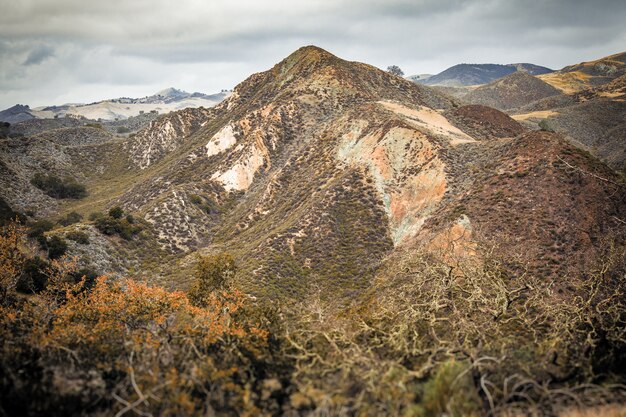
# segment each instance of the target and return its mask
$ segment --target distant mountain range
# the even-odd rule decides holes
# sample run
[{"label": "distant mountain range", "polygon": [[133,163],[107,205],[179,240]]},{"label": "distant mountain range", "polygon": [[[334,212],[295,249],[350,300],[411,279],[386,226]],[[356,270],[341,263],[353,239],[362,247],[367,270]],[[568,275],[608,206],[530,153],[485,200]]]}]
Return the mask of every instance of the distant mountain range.
[{"label": "distant mountain range", "polygon": [[435,86],[458,87],[486,84],[497,79],[518,71],[525,72],[532,75],[539,75],[554,72],[551,69],[533,64],[525,63],[517,63],[504,65],[496,64],[458,64],[451,67],[438,74],[430,76],[424,75],[411,76],[407,78],[415,82],[426,85]]},{"label": "distant mountain range", "polygon": [[209,95],[197,92],[190,93],[174,88],[167,88],[152,95],[141,98],[132,98],[124,97],[83,104],[69,104],[32,108],[27,105],[18,104],[0,112],[0,121],[12,123],[38,118],[43,118],[73,117],[107,121],[124,119],[141,114],[151,112],[166,113],[187,108],[211,107],[217,104],[230,95],[229,91],[223,90],[219,93]]}]

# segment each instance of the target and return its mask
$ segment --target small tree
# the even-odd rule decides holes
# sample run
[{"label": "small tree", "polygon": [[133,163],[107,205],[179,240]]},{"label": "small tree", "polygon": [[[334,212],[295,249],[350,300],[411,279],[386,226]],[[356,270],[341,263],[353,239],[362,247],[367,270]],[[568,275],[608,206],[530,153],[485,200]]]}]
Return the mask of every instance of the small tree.
[{"label": "small tree", "polygon": [[189,292],[189,298],[193,304],[200,305],[205,304],[208,296],[213,292],[217,290],[223,289],[228,286],[237,269],[233,258],[230,254],[224,253],[219,253],[221,254],[199,257],[195,269],[195,282]]},{"label": "small tree", "polygon": [[121,219],[124,213],[123,209],[119,206],[114,206],[116,207],[111,208],[108,213],[110,217],[114,218],[115,219]]},{"label": "small tree", "polygon": [[551,126],[547,119],[542,119],[538,124],[539,127],[541,131],[551,132],[555,132],[555,131]]},{"label": "small tree", "polygon": [[387,72],[400,77],[404,76],[404,72],[399,67],[395,65],[392,65],[387,67]]}]

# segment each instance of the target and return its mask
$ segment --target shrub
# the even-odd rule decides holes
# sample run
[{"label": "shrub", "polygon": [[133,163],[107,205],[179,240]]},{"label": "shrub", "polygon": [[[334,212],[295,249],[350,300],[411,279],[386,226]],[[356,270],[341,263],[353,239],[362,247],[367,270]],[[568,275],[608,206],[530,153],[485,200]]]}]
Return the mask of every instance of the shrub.
[{"label": "shrub", "polygon": [[53,229],[54,225],[52,221],[45,219],[40,219],[30,224],[27,235],[32,238],[37,238],[44,235],[44,233]]},{"label": "shrub", "polygon": [[24,263],[17,290],[24,293],[40,292],[44,289],[48,278],[46,272],[49,267],[49,263],[37,256],[26,259]]},{"label": "shrub", "polygon": [[121,126],[117,128],[117,132],[118,134],[122,134],[129,133],[131,130],[127,127],[123,126]]},{"label": "shrub", "polygon": [[90,221],[94,221],[98,219],[102,218],[105,216],[104,213],[100,212],[94,212],[90,213],[88,218]]},{"label": "shrub", "polygon": [[32,178],[31,183],[49,196],[58,199],[77,199],[84,198],[87,194],[85,186],[79,183],[71,177],[66,177],[63,179],[53,175],[45,175],[41,173],[38,173]]},{"label": "shrub", "polygon": [[47,240],[48,258],[52,260],[57,259],[61,257],[66,254],[68,248],[67,243],[62,237],[56,235],[51,237]]},{"label": "shrub", "polygon": [[538,124],[539,127],[541,131],[551,132],[555,132],[555,131],[551,126],[547,119],[542,119]]},{"label": "shrub", "polygon": [[216,255],[202,256],[198,258],[195,268],[195,282],[189,292],[189,297],[192,302],[197,305],[202,305],[206,303],[207,298],[215,291],[223,289],[228,286],[237,269],[233,257],[229,254],[225,253],[221,253]]},{"label": "shrub", "polygon": [[72,211],[58,221],[59,224],[63,226],[68,226],[79,222],[83,219],[82,215],[74,211]]},{"label": "shrub", "polygon": [[427,382],[423,388],[423,393],[421,401],[422,407],[421,414],[425,417],[437,417],[443,415],[448,415],[454,417],[466,417],[482,415],[481,411],[480,400],[476,392],[471,376],[469,364],[464,364],[451,360],[440,365],[436,372]]},{"label": "shrub", "polygon": [[15,223],[11,223],[0,230],[0,308],[11,304],[15,298],[17,284],[23,265],[24,257],[20,250],[20,245],[23,239],[23,229]]},{"label": "shrub", "polygon": [[119,219],[122,217],[124,213],[123,209],[119,206],[114,206],[116,207],[111,208],[108,213],[110,217],[114,218],[115,219]]},{"label": "shrub", "polygon": [[80,244],[86,245],[90,243],[88,234],[82,231],[71,231],[66,234],[66,238]]},{"label": "shrub", "polygon": [[0,226],[4,225],[16,220],[21,223],[26,222],[26,216],[18,212],[13,211],[6,201],[0,196]]},{"label": "shrub", "polygon": [[[133,236],[139,233],[142,229],[140,225],[130,223],[127,218],[122,219],[123,212],[120,207],[111,208],[110,215],[97,218],[94,223],[97,229],[102,233],[106,235],[118,235],[127,240],[131,240]],[[111,213],[114,215],[120,217],[113,217]],[[130,218],[134,221],[134,218]]]}]

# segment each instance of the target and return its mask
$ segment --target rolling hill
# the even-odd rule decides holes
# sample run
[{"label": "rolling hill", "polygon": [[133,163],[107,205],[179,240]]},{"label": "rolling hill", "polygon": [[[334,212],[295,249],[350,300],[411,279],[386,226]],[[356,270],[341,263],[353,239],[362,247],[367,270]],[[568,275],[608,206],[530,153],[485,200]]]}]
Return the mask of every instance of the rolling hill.
[{"label": "rolling hill", "polygon": [[211,107],[220,102],[230,94],[227,90],[216,94],[208,95],[201,93],[189,93],[173,88],[169,88],[159,91],[153,95],[141,98],[120,98],[107,100],[86,104],[70,104],[38,107],[32,109],[28,106],[17,105],[0,112],[0,121],[15,123],[36,118],[43,119],[74,117],[96,120],[107,121],[122,120],[145,113],[155,112],[160,113],[166,113],[187,108]]},{"label": "rolling hill", "polygon": [[516,72],[524,72],[533,75],[546,74],[552,72],[551,69],[532,64],[524,63],[503,65],[497,64],[458,64],[449,68],[438,74],[426,78],[415,80],[415,82],[431,86],[458,87],[487,84],[497,79]]},{"label": "rolling hill", "polygon": [[547,83],[525,72],[518,71],[472,90],[462,97],[463,100],[472,104],[480,104],[496,108],[502,110],[506,110],[521,107],[527,105],[536,101],[561,94],[561,92]]}]

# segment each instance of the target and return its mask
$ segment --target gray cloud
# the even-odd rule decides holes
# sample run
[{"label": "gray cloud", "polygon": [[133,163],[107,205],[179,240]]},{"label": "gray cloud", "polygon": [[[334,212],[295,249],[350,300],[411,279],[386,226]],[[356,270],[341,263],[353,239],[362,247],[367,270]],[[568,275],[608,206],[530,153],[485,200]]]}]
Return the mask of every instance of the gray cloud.
[{"label": "gray cloud", "polygon": [[303,44],[316,44],[346,59],[368,62],[382,68],[395,63],[409,73],[438,72],[459,62],[531,62],[556,68],[621,51],[626,43],[626,29],[621,21],[626,12],[626,2],[619,0],[580,1],[576,0],[320,0],[301,1],[271,0],[150,0],[91,2],[80,0],[0,0],[0,109],[19,102],[34,105],[59,104],[65,101],[89,101],[122,95],[146,95],[170,85],[189,90],[209,92],[232,87],[252,73],[266,69]]},{"label": "gray cloud", "polygon": [[54,50],[50,47],[46,45],[38,45],[30,51],[26,59],[23,64],[27,66],[30,65],[35,65],[40,64],[48,58],[54,55]]}]

